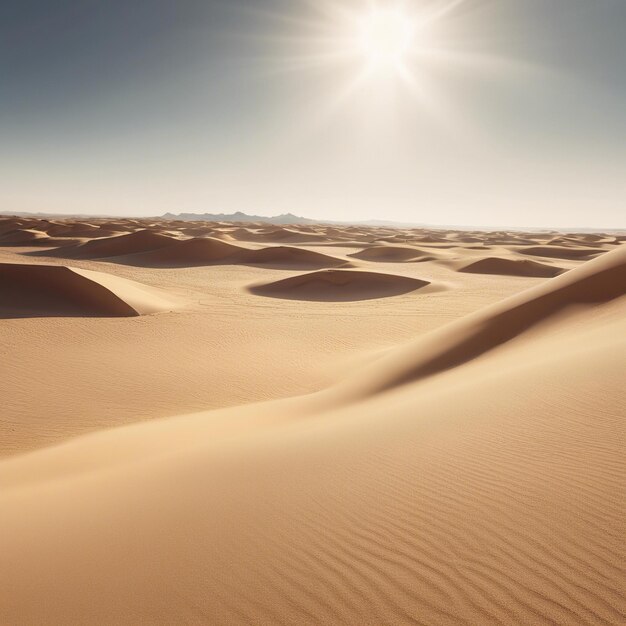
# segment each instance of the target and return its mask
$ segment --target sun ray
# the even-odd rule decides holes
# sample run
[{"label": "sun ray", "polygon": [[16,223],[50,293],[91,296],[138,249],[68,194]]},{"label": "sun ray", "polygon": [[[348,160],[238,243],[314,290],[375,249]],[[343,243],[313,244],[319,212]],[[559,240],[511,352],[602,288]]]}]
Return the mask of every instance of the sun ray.
[{"label": "sun ray", "polygon": [[474,51],[455,48],[449,41],[441,37],[442,23],[467,4],[467,0],[433,0],[428,3],[405,0],[366,0],[348,3],[329,0],[304,0],[305,12],[264,12],[257,9],[247,9],[254,15],[270,21],[276,26],[273,35],[258,39],[261,45],[254,61],[264,75],[273,75],[314,72],[319,76],[327,69],[327,90],[319,96],[318,118],[322,120],[336,114],[344,107],[357,106],[359,92],[369,86],[374,90],[362,96],[369,99],[378,90],[397,90],[392,85],[394,81],[403,85],[408,96],[413,99],[423,114],[444,125],[454,126],[455,109],[445,98],[446,89],[438,89],[436,73],[442,83],[450,78],[449,70],[468,68],[477,73],[513,75],[531,68],[515,61]]}]

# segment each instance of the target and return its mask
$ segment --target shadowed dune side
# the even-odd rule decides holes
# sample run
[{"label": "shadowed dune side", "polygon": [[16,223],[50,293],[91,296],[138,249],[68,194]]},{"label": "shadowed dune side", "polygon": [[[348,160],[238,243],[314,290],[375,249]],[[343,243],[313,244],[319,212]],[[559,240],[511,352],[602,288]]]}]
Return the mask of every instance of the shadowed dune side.
[{"label": "shadowed dune side", "polygon": [[528,277],[536,277],[549,278],[554,277],[566,271],[562,268],[541,263],[530,260],[522,260],[492,257],[487,257],[465,265],[456,271],[465,273],[488,274]]},{"label": "shadowed dune side", "polygon": [[346,383],[346,388],[349,398],[353,394],[367,396],[428,377],[472,360],[519,336],[530,328],[575,305],[588,305],[606,302],[626,294],[626,247],[622,247],[501,302],[467,316],[383,357],[353,381]]},{"label": "shadowed dune side", "polygon": [[250,250],[242,252],[240,258],[240,262],[244,264],[255,265],[287,269],[303,269],[308,268],[313,269],[331,267],[351,267],[350,263],[344,260],[317,252],[303,249],[286,246],[277,246],[254,250]]},{"label": "shadowed dune side", "polygon": [[14,231],[25,228],[29,228],[30,224],[27,224],[25,220],[18,219],[12,218],[0,218],[0,237],[4,236],[12,231]]},{"label": "shadowed dune side", "polygon": [[427,281],[401,276],[356,270],[326,270],[300,275],[277,281],[258,285],[252,285],[248,289],[253,294],[277,298],[314,301],[352,301],[382,298],[409,293],[431,285]]},{"label": "shadowed dune side", "polygon": [[534,246],[531,247],[515,249],[515,252],[526,255],[569,260],[588,260],[608,251],[603,249],[565,247],[551,246]]},{"label": "shadowed dune side", "polygon": [[27,229],[20,229],[8,233],[4,236],[0,237],[0,246],[18,246],[60,248],[66,246],[71,247],[82,243],[80,238],[51,237],[45,232],[37,230]]},{"label": "shadowed dune side", "polygon": [[390,246],[373,246],[365,248],[361,251],[349,254],[348,256],[359,259],[364,260],[382,262],[395,262],[399,263],[406,262],[423,262],[433,260],[437,257],[426,253],[418,249],[398,246],[388,245]]},{"label": "shadowed dune side", "polygon": [[21,229],[17,229],[11,230],[0,236],[0,246],[11,245],[31,245],[40,241],[44,241],[48,239],[48,235],[43,231],[35,229]]},{"label": "shadowed dune side", "polygon": [[157,290],[141,284],[105,273],[61,266],[0,263],[0,318],[25,317],[81,316],[132,317],[177,308],[178,302]]}]

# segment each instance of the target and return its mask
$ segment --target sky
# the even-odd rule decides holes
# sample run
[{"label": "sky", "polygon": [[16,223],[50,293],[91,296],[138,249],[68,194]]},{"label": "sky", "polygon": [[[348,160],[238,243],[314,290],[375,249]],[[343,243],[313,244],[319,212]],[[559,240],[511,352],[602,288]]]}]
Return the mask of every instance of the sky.
[{"label": "sky", "polygon": [[[312,218],[352,221],[375,219],[442,225],[626,228],[626,0],[129,0],[1,0],[0,5],[0,211],[154,216],[169,212],[277,214],[289,212]],[[402,26],[379,37],[381,18],[398,17]]]}]

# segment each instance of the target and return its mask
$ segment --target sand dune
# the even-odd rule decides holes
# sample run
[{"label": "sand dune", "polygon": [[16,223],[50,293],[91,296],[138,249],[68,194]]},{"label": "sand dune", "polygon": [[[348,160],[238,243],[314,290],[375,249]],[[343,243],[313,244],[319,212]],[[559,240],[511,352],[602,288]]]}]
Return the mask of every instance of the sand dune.
[{"label": "sand dune", "polygon": [[143,315],[177,307],[175,300],[156,290],[140,284],[108,274],[70,267],[59,266],[0,263],[0,317],[97,316],[125,317]]},{"label": "sand dune", "polygon": [[[626,624],[624,527],[626,368],[626,246],[614,248],[622,235],[461,231],[315,225],[285,229],[245,223],[246,232],[266,234],[281,230],[321,237],[326,256],[293,244],[255,248],[229,243],[240,225],[158,220],[84,220],[0,219],[0,233],[27,229],[44,235],[0,248],[0,397],[0,614],[0,624],[270,624],[377,625]],[[277,281],[277,269],[344,261],[346,253],[378,248],[420,250],[419,237],[433,238],[439,262],[396,265],[399,276],[359,270],[316,271]],[[67,233],[88,233],[92,243],[79,268],[22,263],[39,241],[71,240]],[[534,249],[584,250],[598,258],[562,257],[572,269],[549,280],[535,274],[559,267],[517,253]],[[178,294],[189,304],[173,315],[135,316],[178,306]],[[106,266],[98,260],[114,261],[123,278],[91,270]],[[241,287],[260,278],[266,282],[251,288],[272,298],[257,297]],[[401,245],[364,245],[382,238]],[[449,280],[454,288],[430,295]],[[382,297],[414,291],[410,298]],[[111,230],[130,234],[107,238]]]},{"label": "sand dune", "polygon": [[272,242],[279,242],[300,243],[328,241],[328,237],[323,234],[302,232],[293,229],[281,228],[264,229],[256,232],[246,229],[239,229],[234,236],[238,239],[243,241]]},{"label": "sand dune", "polygon": [[82,239],[66,237],[50,237],[46,232],[32,229],[19,229],[21,230],[12,231],[0,238],[0,246],[15,246],[44,247],[55,248],[67,246],[74,246],[80,243]]},{"label": "sand dune", "polygon": [[356,270],[326,270],[300,275],[269,283],[251,286],[250,291],[255,294],[277,298],[317,301],[350,301],[363,300],[387,297],[409,293],[430,285],[427,281],[401,276]]},{"label": "sand dune", "polygon": [[470,263],[459,268],[458,271],[467,273],[492,274],[515,276],[538,277],[553,277],[565,272],[563,268],[549,265],[529,260],[523,260],[493,257],[486,257]]},{"label": "sand dune", "polygon": [[532,246],[534,247],[522,248],[515,250],[519,253],[527,255],[570,260],[587,260],[606,252],[606,250],[595,248],[591,249],[587,248],[583,248],[548,246]]},{"label": "sand dune", "polygon": [[[0,619],[6,623],[66,623],[381,624],[621,624],[625,622],[623,490],[626,466],[623,453],[625,391],[622,383],[626,342],[623,294],[626,250],[618,250],[425,336],[422,344],[398,349],[355,376],[367,392],[348,400],[343,387],[310,397],[175,418],[100,433],[0,463]],[[429,380],[404,375],[423,368],[424,350],[448,356],[446,368],[431,368]],[[491,334],[517,340],[496,351]]]},{"label": "sand dune", "polygon": [[196,238],[178,241],[170,239],[164,247],[142,254],[138,254],[125,260],[131,263],[159,266],[174,267],[179,266],[200,265],[219,262],[236,257],[243,250],[240,246],[214,238]]},{"label": "sand dune", "polygon": [[[127,245],[136,233],[125,236],[124,248],[115,247],[124,250],[122,254],[109,256],[108,252],[112,249],[111,244],[102,240],[102,245],[90,247],[90,253],[95,249],[98,255],[104,248],[107,252],[107,259],[126,264],[150,267],[188,267],[222,263],[272,267],[287,269],[313,269],[331,267],[350,266],[347,261],[316,252],[288,246],[280,246],[257,249],[249,249],[219,238],[209,237],[179,240],[158,233],[148,233],[140,238],[134,238],[132,247]],[[137,251],[137,241],[142,245],[158,246],[143,252]],[[83,250],[91,244],[84,244],[79,250]],[[89,242],[95,244],[101,242]]]},{"label": "sand dune", "polygon": [[172,242],[172,237],[147,230],[141,230],[131,233],[87,241],[73,248],[67,248],[51,254],[55,256],[60,256],[64,258],[87,259],[96,259],[114,257],[135,254],[164,247]]},{"label": "sand dune", "polygon": [[401,349],[384,360],[382,365],[376,364],[368,375],[362,375],[355,383],[357,388],[368,395],[427,377],[470,361],[519,336],[531,328],[563,312],[569,307],[603,303],[626,295],[626,248],[620,248],[598,258],[522,293],[464,318]]},{"label": "sand dune", "polygon": [[42,231],[34,229],[16,229],[5,233],[0,238],[0,245],[7,245],[18,244],[27,245],[42,239],[47,239],[47,234]]},{"label": "sand dune", "polygon": [[274,246],[255,250],[251,250],[243,252],[240,258],[242,263],[247,263],[253,265],[272,267],[278,267],[288,269],[294,269],[338,267],[350,267],[350,263],[341,259],[317,252],[288,246]]},{"label": "sand dune", "polygon": [[433,260],[435,256],[426,253],[418,249],[398,246],[389,245],[387,246],[373,246],[365,248],[361,251],[348,255],[351,257],[364,260],[384,262],[417,262]]},{"label": "sand dune", "polygon": [[26,221],[18,219],[12,218],[0,218],[0,237],[12,231],[14,231],[27,226]]}]

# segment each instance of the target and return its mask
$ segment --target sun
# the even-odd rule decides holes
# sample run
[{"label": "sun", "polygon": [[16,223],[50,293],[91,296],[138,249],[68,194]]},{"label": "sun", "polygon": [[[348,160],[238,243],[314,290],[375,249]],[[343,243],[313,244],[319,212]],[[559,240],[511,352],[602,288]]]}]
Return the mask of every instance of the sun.
[{"label": "sun", "polygon": [[412,20],[400,10],[390,9],[385,10],[379,9],[373,11],[362,20],[359,41],[362,52],[369,61],[377,64],[401,62],[410,51],[414,42],[415,28]]}]

